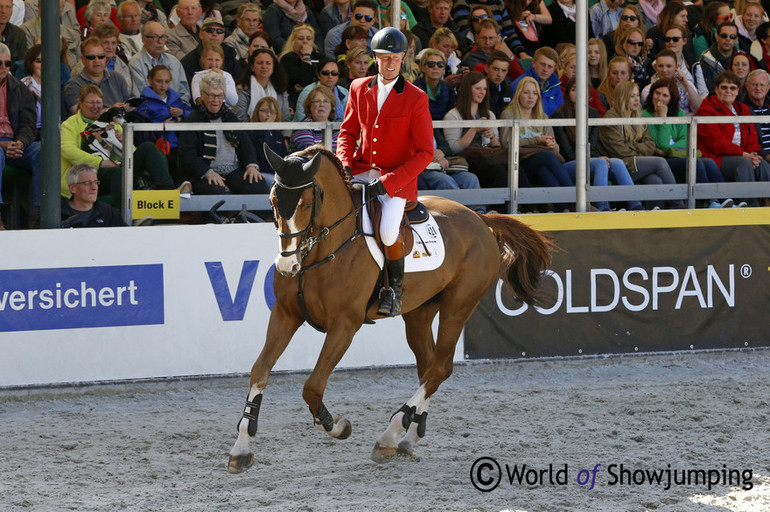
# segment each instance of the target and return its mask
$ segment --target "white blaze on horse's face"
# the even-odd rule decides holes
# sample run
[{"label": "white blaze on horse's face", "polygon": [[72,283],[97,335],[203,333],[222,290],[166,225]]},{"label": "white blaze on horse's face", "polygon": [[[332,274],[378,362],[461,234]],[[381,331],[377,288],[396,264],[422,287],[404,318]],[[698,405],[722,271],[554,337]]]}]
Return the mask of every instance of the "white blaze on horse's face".
[{"label": "white blaze on horse's face", "polygon": [[[312,220],[313,190],[310,188],[303,193],[291,218],[287,219],[280,217],[274,202],[274,215],[276,219],[279,233],[283,235],[297,235],[306,229]],[[301,267],[301,255],[303,247],[299,245],[305,242],[305,238],[301,236],[279,237],[279,255],[275,261],[276,268],[282,275],[293,277],[298,273]],[[271,201],[277,200],[272,196]]]},{"label": "white blaze on horse's face", "polygon": [[[299,237],[288,239],[279,239],[279,255],[275,261],[276,268],[282,275],[289,276],[294,276],[300,270],[300,262],[298,256],[297,248],[299,243]],[[298,230],[295,221],[296,213],[290,220],[279,220],[279,232],[296,233]],[[287,256],[282,256],[280,252],[293,253]]]}]

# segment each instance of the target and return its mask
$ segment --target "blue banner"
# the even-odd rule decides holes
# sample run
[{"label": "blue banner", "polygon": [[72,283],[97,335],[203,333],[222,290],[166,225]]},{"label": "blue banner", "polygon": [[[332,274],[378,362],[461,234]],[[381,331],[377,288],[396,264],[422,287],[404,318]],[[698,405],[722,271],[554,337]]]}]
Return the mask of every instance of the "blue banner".
[{"label": "blue banner", "polygon": [[164,324],[164,297],[163,264],[15,270],[0,270],[0,332],[118,326]]}]

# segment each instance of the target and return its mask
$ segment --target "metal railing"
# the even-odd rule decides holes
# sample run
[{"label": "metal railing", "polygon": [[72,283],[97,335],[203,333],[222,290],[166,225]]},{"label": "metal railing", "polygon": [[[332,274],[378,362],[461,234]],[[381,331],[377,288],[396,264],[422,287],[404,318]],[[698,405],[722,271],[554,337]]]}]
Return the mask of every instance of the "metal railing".
[{"label": "metal railing", "polygon": [[[508,213],[516,213],[520,204],[563,203],[576,203],[577,212],[585,212],[590,202],[604,201],[655,200],[685,200],[688,208],[694,208],[696,200],[732,197],[749,198],[770,198],[770,182],[710,183],[696,183],[697,129],[698,124],[717,124],[770,123],[770,116],[737,116],[705,117],[686,116],[661,118],[656,117],[596,119],[589,119],[587,126],[688,124],[687,165],[687,183],[669,185],[591,186],[587,161],[583,172],[579,165],[575,187],[537,187],[519,188],[519,136],[522,127],[563,126],[576,126],[576,119],[449,121],[433,121],[434,128],[448,128],[491,127],[512,129],[508,145],[509,187],[459,190],[433,190],[424,192],[449,198],[465,204],[508,204]],[[123,198],[122,213],[127,220],[131,218],[131,196],[133,188],[133,144],[135,132],[189,131],[258,130],[324,130],[324,146],[332,147],[332,133],[340,128],[341,122],[291,122],[269,123],[240,122],[236,123],[179,123],[170,127],[161,123],[126,123],[123,133],[125,150],[123,165]],[[270,209],[266,195],[228,195],[224,196],[194,196],[181,202],[182,211],[205,211],[221,198],[227,200],[222,210],[239,210],[244,203],[249,209],[264,210]],[[586,192],[584,201],[577,202],[577,190],[581,186]]]}]

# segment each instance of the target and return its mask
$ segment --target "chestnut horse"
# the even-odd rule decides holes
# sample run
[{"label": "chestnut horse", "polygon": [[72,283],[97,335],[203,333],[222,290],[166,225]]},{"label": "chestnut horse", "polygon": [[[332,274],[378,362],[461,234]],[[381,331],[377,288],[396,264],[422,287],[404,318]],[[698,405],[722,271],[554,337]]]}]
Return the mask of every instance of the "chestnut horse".
[{"label": "chestnut horse", "polygon": [[[270,372],[303,321],[327,333],[315,367],[303,386],[303,396],[314,418],[316,428],[338,439],[348,438],[352,429],[349,420],[331,415],[322,401],[328,378],[349,347],[353,337],[368,316],[375,319],[377,304],[369,304],[381,271],[371,255],[359,226],[360,190],[354,190],[351,178],[332,153],[318,145],[284,159],[264,148],[276,175],[270,195],[280,239],[280,256],[276,259],[275,297],[264,346],[251,371],[250,387],[243,415],[238,424],[238,438],[230,452],[229,471],[237,474],[252,465],[254,458],[248,440],[256,434],[259,409]],[[411,456],[416,442],[424,436],[429,399],[452,372],[455,347],[464,324],[489,288],[500,276],[522,302],[536,303],[536,287],[542,273],[550,263],[551,244],[547,238],[517,220],[498,214],[479,214],[458,203],[440,197],[422,197],[423,202],[439,224],[446,250],[443,264],[434,271],[405,274],[402,315],[408,344],[415,356],[419,387],[413,396],[391,417],[388,426],[376,441],[371,458],[379,463],[397,455]],[[431,323],[438,312],[440,322],[435,343]]]}]

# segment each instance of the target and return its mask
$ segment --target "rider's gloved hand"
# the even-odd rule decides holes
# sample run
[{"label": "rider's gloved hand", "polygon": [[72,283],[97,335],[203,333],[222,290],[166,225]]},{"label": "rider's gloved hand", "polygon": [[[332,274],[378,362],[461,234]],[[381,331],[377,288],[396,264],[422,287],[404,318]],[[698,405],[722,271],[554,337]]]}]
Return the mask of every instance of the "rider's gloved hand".
[{"label": "rider's gloved hand", "polygon": [[388,193],[384,185],[380,179],[376,179],[366,184],[366,196],[367,200],[375,197],[379,195],[387,195]]}]

